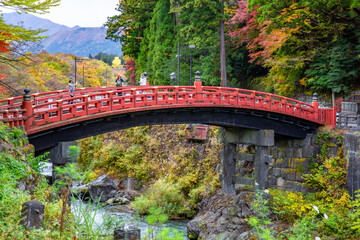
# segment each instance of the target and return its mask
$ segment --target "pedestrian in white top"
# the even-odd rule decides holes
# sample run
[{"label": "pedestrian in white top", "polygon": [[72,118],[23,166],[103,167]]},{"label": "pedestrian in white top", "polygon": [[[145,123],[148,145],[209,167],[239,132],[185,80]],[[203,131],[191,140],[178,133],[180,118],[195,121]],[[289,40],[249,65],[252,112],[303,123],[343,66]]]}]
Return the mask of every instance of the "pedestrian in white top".
[{"label": "pedestrian in white top", "polygon": [[[76,84],[75,82],[74,84],[72,79],[70,79],[68,84],[69,88],[69,92],[75,92],[75,88]],[[69,95],[72,97],[74,97],[74,94]]]},{"label": "pedestrian in white top", "polygon": [[143,73],[142,75],[141,73],[140,82],[140,86],[146,86],[147,79],[147,75],[146,77],[147,73],[145,76],[145,73]]}]

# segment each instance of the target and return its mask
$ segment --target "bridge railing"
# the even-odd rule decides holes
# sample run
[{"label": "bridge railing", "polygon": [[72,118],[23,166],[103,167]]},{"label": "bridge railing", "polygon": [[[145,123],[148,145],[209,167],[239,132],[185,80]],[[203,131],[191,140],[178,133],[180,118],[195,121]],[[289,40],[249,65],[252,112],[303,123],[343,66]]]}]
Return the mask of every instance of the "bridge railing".
[{"label": "bridge railing", "polygon": [[[314,121],[318,121],[323,122],[324,118],[319,119],[319,118],[316,114],[317,110],[315,106],[293,99],[273,94],[262,92],[249,90],[239,89],[235,89],[212,87],[203,87],[204,91],[204,102],[208,102],[222,104],[229,104],[235,107],[248,108],[280,113],[290,115],[297,117],[304,118]],[[333,111],[330,108],[329,111]]]},{"label": "bridge railing", "polygon": [[0,110],[0,121],[2,121],[9,124],[11,128],[12,127],[15,127],[24,126],[26,118],[23,113],[27,110],[21,109],[12,109],[10,110]]},{"label": "bridge railing", "polygon": [[[330,125],[334,126],[335,120],[334,109],[328,109],[318,108],[318,103],[309,104],[292,99],[268,93],[243,89],[202,86],[201,82],[195,82],[195,86],[131,86],[118,88],[116,87],[105,87],[77,89],[75,93],[70,93],[66,90],[57,91],[27,95],[27,100],[21,101],[22,97],[0,100],[0,121],[8,122],[13,126],[21,126],[25,125],[25,129],[35,128],[49,124],[87,116],[94,116],[99,113],[103,113],[117,111],[141,111],[147,108],[200,107],[225,107],[253,109],[289,115],[326,125]],[[70,94],[74,94],[73,98]]]}]

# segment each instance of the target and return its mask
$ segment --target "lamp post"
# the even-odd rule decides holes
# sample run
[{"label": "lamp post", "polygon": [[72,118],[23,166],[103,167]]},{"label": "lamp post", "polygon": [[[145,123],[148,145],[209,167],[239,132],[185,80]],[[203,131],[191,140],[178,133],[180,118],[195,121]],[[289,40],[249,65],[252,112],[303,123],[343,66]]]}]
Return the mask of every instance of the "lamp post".
[{"label": "lamp post", "polygon": [[[192,53],[190,53],[190,87],[192,84]],[[196,48],[195,45],[190,45],[189,48],[191,49],[195,49]]]},{"label": "lamp post", "polygon": [[177,77],[175,72],[172,72],[170,75],[170,77],[172,85],[174,85],[176,77]]},{"label": "lamp post", "polygon": [[178,54],[176,55],[178,58],[178,77],[177,75],[178,80],[178,84],[177,84],[179,87],[180,83],[180,56],[181,58],[180,51],[180,43],[178,43]]},{"label": "lamp post", "polygon": [[103,81],[103,85],[107,86],[108,84],[109,76],[108,72],[109,74],[109,70],[107,67],[105,70],[105,77]]},{"label": "lamp post", "polygon": [[83,87],[85,87],[85,83],[84,72],[84,63],[83,66],[83,79],[78,81],[80,82],[79,83],[83,85]]},{"label": "lamp post", "polygon": [[[75,84],[77,81],[77,63],[79,62],[88,61],[91,59],[83,58],[79,58],[75,57],[74,61],[75,59]],[[83,69],[83,81],[84,79],[84,67]]]},{"label": "lamp post", "polygon": [[[176,56],[178,59],[178,76],[177,74],[178,84],[177,84],[179,87],[180,83],[180,56],[181,58],[180,49],[181,47],[185,47],[186,49],[186,46],[180,46],[180,43],[178,43],[177,50],[178,54]],[[192,83],[192,52],[190,55],[190,86]],[[194,49],[196,48],[195,45],[189,45],[188,48],[190,49]]]}]

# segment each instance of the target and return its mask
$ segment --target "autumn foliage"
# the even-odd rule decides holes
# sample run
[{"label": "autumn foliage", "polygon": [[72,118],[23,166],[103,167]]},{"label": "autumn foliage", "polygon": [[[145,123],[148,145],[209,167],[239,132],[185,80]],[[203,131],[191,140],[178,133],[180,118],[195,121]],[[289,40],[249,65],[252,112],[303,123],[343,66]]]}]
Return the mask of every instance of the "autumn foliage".
[{"label": "autumn foliage", "polygon": [[8,42],[6,41],[7,37],[9,39],[11,35],[9,33],[1,32],[0,33],[0,52],[4,53],[9,52],[9,48],[10,46]]}]

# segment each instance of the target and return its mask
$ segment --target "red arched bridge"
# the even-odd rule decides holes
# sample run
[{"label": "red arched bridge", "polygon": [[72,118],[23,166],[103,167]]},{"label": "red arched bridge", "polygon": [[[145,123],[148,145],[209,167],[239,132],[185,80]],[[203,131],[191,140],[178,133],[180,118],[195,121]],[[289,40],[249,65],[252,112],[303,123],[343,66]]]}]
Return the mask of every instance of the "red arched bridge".
[{"label": "red arched bridge", "polygon": [[27,88],[24,96],[0,100],[0,120],[16,127],[24,126],[30,141],[35,147],[36,151],[41,151],[56,146],[58,142],[74,140],[106,132],[142,125],[192,123],[199,123],[222,126],[258,129],[274,129],[276,134],[299,138],[305,138],[306,134],[315,131],[320,125],[328,125],[335,126],[335,109],[327,108],[320,108],[316,101],[311,104],[272,94],[244,89],[203,86],[201,81],[196,81],[194,86],[130,86],[118,88],[114,87],[101,87],[77,89],[73,98],[67,90],[30,94]]}]

